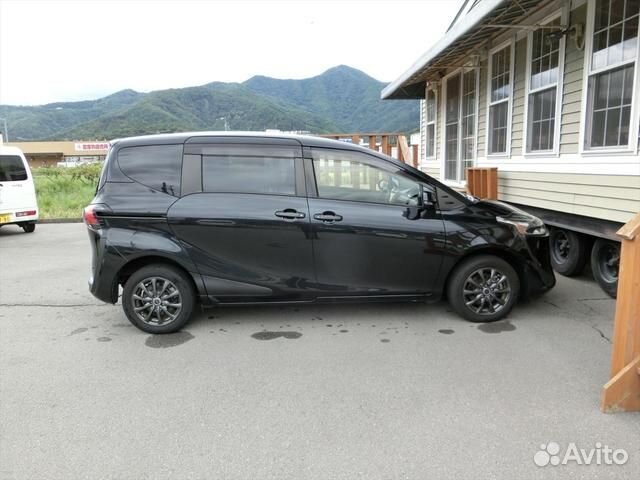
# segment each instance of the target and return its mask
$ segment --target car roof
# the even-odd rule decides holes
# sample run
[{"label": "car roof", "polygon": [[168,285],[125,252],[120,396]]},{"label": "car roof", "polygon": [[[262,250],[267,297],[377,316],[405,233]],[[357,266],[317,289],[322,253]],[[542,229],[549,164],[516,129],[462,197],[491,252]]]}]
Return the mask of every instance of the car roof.
[{"label": "car roof", "polygon": [[[255,140],[256,139],[264,139],[265,143],[280,143],[284,140],[288,140],[300,143],[302,146],[313,147],[337,148],[362,151],[375,154],[376,152],[364,147],[347,142],[310,135],[306,135],[282,133],[238,131],[227,131],[223,132],[219,131],[201,131],[199,132],[190,132],[159,134],[139,136],[116,139],[111,142],[112,146],[124,147],[150,145],[172,144],[189,142],[196,143],[198,138],[227,138],[236,140],[243,138]],[[393,160],[391,157],[383,156],[384,158]]]},{"label": "car roof", "polygon": [[13,146],[4,145],[0,145],[0,154],[3,155],[12,155],[23,156],[23,153],[21,149],[17,147]]}]

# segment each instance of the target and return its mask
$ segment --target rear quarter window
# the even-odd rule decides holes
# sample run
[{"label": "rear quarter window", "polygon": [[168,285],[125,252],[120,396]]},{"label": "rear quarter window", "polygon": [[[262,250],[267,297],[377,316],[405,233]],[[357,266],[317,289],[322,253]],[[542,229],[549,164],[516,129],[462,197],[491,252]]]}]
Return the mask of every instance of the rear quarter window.
[{"label": "rear quarter window", "polygon": [[28,176],[24,163],[21,157],[17,155],[0,155],[0,182],[19,181],[23,181],[27,180]]},{"label": "rear quarter window", "polygon": [[132,180],[156,190],[174,196],[180,196],[180,187],[183,145],[159,145],[157,146],[141,146],[121,148],[118,153],[118,164],[122,172]]}]

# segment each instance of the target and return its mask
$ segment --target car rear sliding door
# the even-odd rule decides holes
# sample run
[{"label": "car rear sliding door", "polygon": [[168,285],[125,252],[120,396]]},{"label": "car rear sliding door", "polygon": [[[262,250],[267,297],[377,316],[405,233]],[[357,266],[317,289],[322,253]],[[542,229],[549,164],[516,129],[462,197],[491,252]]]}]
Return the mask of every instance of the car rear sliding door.
[{"label": "car rear sliding door", "polygon": [[269,299],[294,300],[304,298],[314,279],[312,245],[309,237],[310,226],[308,206],[305,193],[301,148],[299,143],[287,140],[274,144],[249,143],[245,137],[240,143],[206,143],[200,138],[197,143],[186,143],[183,167],[183,197],[173,205],[168,214],[170,224],[198,266],[209,295],[220,301],[257,301]]}]

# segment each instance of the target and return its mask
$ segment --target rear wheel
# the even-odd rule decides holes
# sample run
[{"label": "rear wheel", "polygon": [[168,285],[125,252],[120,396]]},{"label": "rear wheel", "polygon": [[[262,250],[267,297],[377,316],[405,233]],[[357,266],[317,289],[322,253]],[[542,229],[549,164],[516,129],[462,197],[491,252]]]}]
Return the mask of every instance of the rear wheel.
[{"label": "rear wheel", "polygon": [[25,233],[31,233],[35,231],[36,225],[35,223],[30,223],[22,225],[22,229],[23,229]]},{"label": "rear wheel", "polygon": [[594,243],[591,254],[591,267],[594,278],[601,288],[612,298],[616,298],[618,282],[618,274],[620,259],[620,244],[618,243],[602,239],[597,239]]},{"label": "rear wheel", "polygon": [[123,290],[122,301],[124,311],[131,323],[143,331],[154,334],[171,333],[178,331],[189,321],[195,304],[195,294],[189,278],[179,269],[166,265],[149,265],[133,273],[126,282]]},{"label": "rear wheel", "polygon": [[472,322],[484,323],[496,321],[505,317],[511,310],[517,301],[520,287],[520,283],[518,275],[512,266],[501,258],[489,255],[483,255],[470,258],[457,267],[451,277],[447,288],[448,300],[455,311],[464,318]]},{"label": "rear wheel", "polygon": [[554,270],[559,273],[565,276],[574,276],[582,273],[588,257],[588,241],[584,236],[569,230],[554,228],[551,232],[549,237],[551,256],[551,263]]}]

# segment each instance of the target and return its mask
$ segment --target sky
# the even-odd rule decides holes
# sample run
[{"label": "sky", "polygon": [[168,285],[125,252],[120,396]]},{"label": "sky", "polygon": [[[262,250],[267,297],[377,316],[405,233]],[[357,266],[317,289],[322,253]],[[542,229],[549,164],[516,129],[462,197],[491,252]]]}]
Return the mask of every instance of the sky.
[{"label": "sky", "polygon": [[35,105],[59,101],[74,101],[98,98],[128,88],[143,92],[200,85],[214,81],[241,82],[255,75],[297,79],[315,76],[340,63],[359,69],[381,81],[391,82],[406,70],[444,34],[463,0],[300,0],[296,1],[150,0],[0,0],[0,104]]}]

